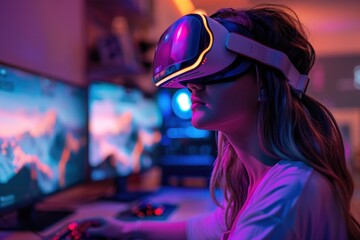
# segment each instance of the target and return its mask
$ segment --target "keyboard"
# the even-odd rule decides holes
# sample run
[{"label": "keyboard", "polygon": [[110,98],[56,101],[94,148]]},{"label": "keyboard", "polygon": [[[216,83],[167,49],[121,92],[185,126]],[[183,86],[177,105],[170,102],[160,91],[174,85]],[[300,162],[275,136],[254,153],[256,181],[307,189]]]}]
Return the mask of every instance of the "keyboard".
[{"label": "keyboard", "polygon": [[74,221],[67,224],[66,224],[46,238],[46,239],[53,240],[82,240],[86,239],[88,240],[92,239],[91,237],[86,234],[86,230],[90,227],[94,227],[99,225],[99,222],[95,220],[86,220],[88,221],[80,222]]}]

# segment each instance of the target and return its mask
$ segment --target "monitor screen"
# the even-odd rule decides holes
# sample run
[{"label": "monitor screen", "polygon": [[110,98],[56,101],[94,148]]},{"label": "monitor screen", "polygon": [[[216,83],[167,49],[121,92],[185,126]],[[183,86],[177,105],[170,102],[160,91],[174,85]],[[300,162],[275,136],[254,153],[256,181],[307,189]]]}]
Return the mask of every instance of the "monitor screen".
[{"label": "monitor screen", "polygon": [[0,64],[0,190],[0,212],[24,206],[51,194],[70,187],[86,180],[87,150],[87,127],[86,88],[77,87],[49,78],[34,74],[24,70]]},{"label": "monitor screen", "polygon": [[122,85],[106,82],[92,82],[89,87],[89,159],[91,170],[91,180],[96,181],[127,176],[134,173],[138,173],[153,166],[154,163],[158,145],[161,139],[160,128],[162,124],[162,115],[154,98],[145,96],[140,88],[128,88]]}]

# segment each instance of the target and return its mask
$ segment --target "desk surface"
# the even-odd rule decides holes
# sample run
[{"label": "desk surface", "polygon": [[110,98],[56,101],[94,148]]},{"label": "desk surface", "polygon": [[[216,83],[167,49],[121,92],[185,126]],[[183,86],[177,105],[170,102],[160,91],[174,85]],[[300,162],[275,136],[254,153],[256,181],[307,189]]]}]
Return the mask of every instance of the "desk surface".
[{"label": "desk surface", "polygon": [[[179,221],[188,219],[192,217],[209,213],[215,209],[215,205],[212,201],[208,189],[198,188],[180,188],[164,187],[146,197],[146,199],[155,203],[168,203],[177,205],[176,211],[172,212],[166,221]],[[42,239],[42,236],[47,236],[66,224],[73,221],[102,216],[114,216],[121,211],[123,211],[129,207],[128,203],[115,202],[111,201],[94,201],[81,204],[77,203],[70,207],[75,209],[74,213],[63,219],[41,232],[37,234],[31,232],[21,231],[0,231],[0,240],[16,240],[20,239],[35,240]]]}]

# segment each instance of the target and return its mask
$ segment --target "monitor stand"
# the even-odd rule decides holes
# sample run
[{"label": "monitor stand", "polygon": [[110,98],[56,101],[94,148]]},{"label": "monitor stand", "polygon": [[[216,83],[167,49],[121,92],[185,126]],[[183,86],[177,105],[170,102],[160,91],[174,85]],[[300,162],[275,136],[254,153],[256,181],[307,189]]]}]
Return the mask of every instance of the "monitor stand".
[{"label": "monitor stand", "polygon": [[36,209],[35,205],[30,205],[25,207],[21,208],[14,212],[2,218],[0,222],[0,230],[6,230],[13,231],[11,230],[22,231],[42,231],[74,212],[67,210],[61,210],[57,211],[51,210],[42,210]]},{"label": "monitor stand", "polygon": [[114,180],[114,187],[115,191],[114,192],[110,197],[106,197],[101,200],[106,200],[120,202],[124,202],[126,203],[136,201],[144,197],[149,194],[153,193],[153,191],[147,191],[129,190],[129,176],[124,177],[124,176],[120,177],[116,177]]}]

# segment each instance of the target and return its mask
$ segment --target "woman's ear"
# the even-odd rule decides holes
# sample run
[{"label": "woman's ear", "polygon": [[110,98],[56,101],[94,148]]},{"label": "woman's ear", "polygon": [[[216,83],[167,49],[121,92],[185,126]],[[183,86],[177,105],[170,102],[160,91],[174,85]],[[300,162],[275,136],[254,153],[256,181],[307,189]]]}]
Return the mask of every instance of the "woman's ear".
[{"label": "woman's ear", "polygon": [[264,89],[262,88],[260,88],[259,92],[258,101],[261,102],[265,102],[266,100],[266,94]]},{"label": "woman's ear", "polygon": [[259,102],[263,102],[266,101],[266,94],[264,89],[262,85],[260,73],[259,68],[257,64],[255,64],[255,68],[256,80],[259,86],[259,93],[258,100]]}]

